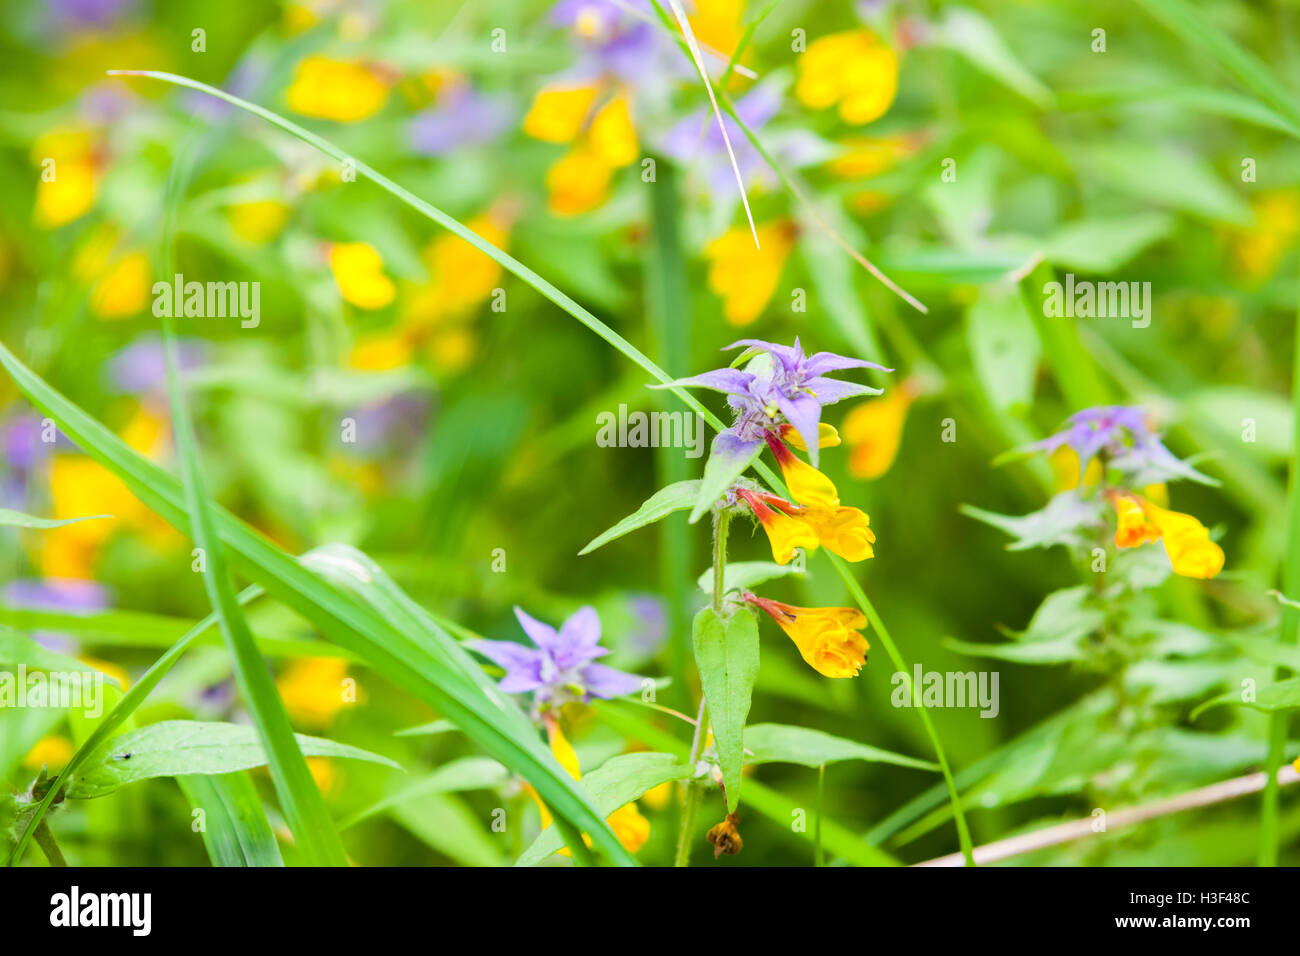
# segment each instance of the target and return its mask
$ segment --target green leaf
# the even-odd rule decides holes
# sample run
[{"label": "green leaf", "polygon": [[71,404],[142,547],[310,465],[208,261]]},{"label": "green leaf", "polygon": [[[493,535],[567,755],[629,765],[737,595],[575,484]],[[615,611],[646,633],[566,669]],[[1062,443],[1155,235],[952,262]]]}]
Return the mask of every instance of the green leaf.
[{"label": "green leaf", "polygon": [[[723,576],[724,594],[734,590],[748,590],[766,581],[794,574],[802,576],[806,571],[792,563],[784,566],[768,561],[727,562]],[[697,582],[699,588],[705,593],[711,595],[713,590],[713,569],[710,567],[701,574]]]},{"label": "green leaf", "polygon": [[1193,720],[1210,708],[1225,705],[1244,707],[1267,713],[1281,712],[1300,709],[1300,676],[1260,687],[1255,690],[1253,700],[1243,700],[1243,690],[1234,690],[1215,697],[1195,708],[1189,716]]},{"label": "green leaf", "polygon": [[937,764],[895,753],[804,727],[768,723],[752,725],[744,729],[745,762],[749,764],[778,763],[792,763],[814,768],[825,764],[848,760],[888,763],[900,766],[937,772],[939,768]]},{"label": "green leaf", "polygon": [[[108,740],[96,750],[70,779],[66,794],[69,799],[87,799],[105,795],[124,785],[149,778],[195,774],[225,774],[268,764],[267,754],[254,727],[227,723],[174,720],[151,724]],[[398,765],[386,757],[326,739],[294,734],[297,744],[305,755],[362,760],[401,769]]]},{"label": "green leaf", "polygon": [[[579,784],[592,798],[602,814],[607,815],[642,796],[647,791],[664,783],[689,777],[693,768],[679,761],[673,754],[665,753],[644,752],[616,756],[581,778]],[[515,866],[535,866],[560,849],[564,843],[554,828],[548,826],[519,857]]]},{"label": "green leaf", "polygon": [[1082,659],[1085,655],[1084,642],[1104,624],[1105,612],[1090,605],[1091,589],[1086,585],[1055,591],[1045,599],[1035,613],[1027,629],[1019,633],[1005,628],[1002,632],[1016,641],[1008,644],[984,644],[947,639],[943,642],[945,646],[960,653],[1029,664],[1058,663]]},{"label": "green leaf", "polygon": [[392,808],[390,816],[431,848],[454,861],[465,866],[500,866],[504,864],[500,835],[493,835],[483,824],[481,815],[473,811],[461,800],[449,793],[430,793]]},{"label": "green leaf", "polygon": [[726,490],[759,456],[764,446],[760,441],[749,452],[735,453],[735,436],[720,434],[715,437],[705,469],[703,478],[699,481],[696,498],[689,520],[693,524],[718,501]]},{"label": "green leaf", "polygon": [[423,778],[410,783],[368,807],[351,815],[338,825],[340,830],[346,829],[370,817],[430,794],[479,789],[492,789],[505,783],[509,777],[509,771],[497,761],[482,756],[469,756],[447,762]]},{"label": "green leaf", "polygon": [[1073,492],[1063,492],[1054,496],[1045,507],[1036,512],[1021,516],[1002,515],[969,505],[959,506],[961,513],[997,528],[1016,538],[1006,549],[1016,551],[1062,544],[1069,546],[1081,544],[1080,530],[1096,523],[1096,509],[1084,502]]},{"label": "green leaf", "polygon": [[1042,353],[1042,344],[1018,285],[999,284],[984,288],[966,312],[966,336],[976,376],[993,410],[999,412],[1032,404],[1036,377]]},{"label": "green leaf", "polygon": [[[352,548],[355,559],[324,557],[315,574],[220,507],[213,509],[218,533],[231,551],[240,572],[266,585],[266,590],[316,626],[323,636],[357,654],[381,675],[452,721],[483,749],[529,781],[558,816],[565,816],[593,837],[594,844],[619,864],[636,865],[580,790],[539,739],[525,716],[433,620],[384,576],[374,578],[375,566]],[[58,393],[0,344],[0,360],[22,392],[91,457],[118,476],[141,501],[183,532],[188,532],[183,493],[175,477],[122,442],[117,436]],[[346,591],[330,585],[320,574],[333,565],[338,579],[350,583]]]},{"label": "green leaf", "polygon": [[[20,665],[29,670],[75,674],[98,672],[95,668],[77,659],[51,651],[29,638],[0,627],[0,666],[7,671],[15,671]],[[104,676],[113,686],[120,686],[115,678]],[[0,677],[16,678],[16,674],[0,674]]]},{"label": "green leaf", "polygon": [[253,783],[245,772],[216,775],[183,775],[176,778],[192,809],[203,810],[202,838],[212,864],[221,867],[278,867],[284,865],[280,851]]},{"label": "green leaf", "polygon": [[1088,218],[1066,224],[1048,238],[1043,250],[1046,260],[1060,267],[1095,273],[1109,273],[1121,268],[1151,245],[1169,235],[1177,222],[1170,214],[1154,211],[1148,211],[1126,216]]},{"label": "green leaf", "polygon": [[1144,203],[1159,205],[1214,221],[1246,226],[1253,222],[1253,215],[1245,201],[1219,179],[1212,165],[1197,155],[1159,144],[1137,141],[1118,140],[1101,143],[1078,143],[1071,150],[1081,176],[1094,177],[1115,191]]},{"label": "green leaf", "polygon": [[942,19],[935,25],[934,42],[959,52],[978,68],[1041,108],[1050,108],[1053,98],[1051,91],[1026,68],[1007,45],[991,23],[981,14],[969,8],[947,6]]},{"label": "green leaf", "polygon": [[734,610],[729,617],[720,617],[709,607],[696,614],[693,626],[694,653],[708,710],[727,798],[728,811],[733,813],[739,803],[745,722],[750,708],[752,692],[759,668],[759,639],[757,623],[752,613],[742,608]]},{"label": "green leaf", "polygon": [[13,526],[32,529],[53,529],[89,520],[106,519],[112,518],[112,515],[96,515],[59,520],[39,518],[9,509],[0,509],[0,526]]},{"label": "green leaf", "polygon": [[692,479],[674,483],[662,488],[643,503],[637,511],[623,519],[590,542],[579,552],[579,556],[587,554],[615,539],[660,520],[672,513],[692,507],[698,496],[700,480]]}]

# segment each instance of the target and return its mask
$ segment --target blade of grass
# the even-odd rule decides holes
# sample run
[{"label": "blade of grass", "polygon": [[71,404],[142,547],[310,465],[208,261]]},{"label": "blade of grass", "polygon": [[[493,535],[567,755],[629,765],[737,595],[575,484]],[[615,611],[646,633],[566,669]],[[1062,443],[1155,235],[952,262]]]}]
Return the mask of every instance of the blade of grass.
[{"label": "blade of grass", "polygon": [[1207,53],[1256,96],[1295,123],[1300,125],[1300,106],[1297,102],[1296,95],[1277,79],[1262,61],[1241,47],[1218,27],[1209,22],[1196,6],[1183,0],[1138,0],[1139,5],[1145,8],[1149,14],[1193,47],[1199,48]]},{"label": "blade of grass", "polygon": [[247,866],[276,867],[284,865],[279,849],[254,785],[246,772],[215,775],[185,775],[175,778],[193,809],[202,809],[203,815],[202,838],[210,859],[215,867],[243,867]]}]

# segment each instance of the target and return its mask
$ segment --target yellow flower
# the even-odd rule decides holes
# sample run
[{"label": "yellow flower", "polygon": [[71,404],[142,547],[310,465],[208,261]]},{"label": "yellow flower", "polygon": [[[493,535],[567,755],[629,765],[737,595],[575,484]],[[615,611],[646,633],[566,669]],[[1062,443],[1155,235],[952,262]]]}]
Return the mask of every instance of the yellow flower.
[{"label": "yellow flower", "polygon": [[230,207],[229,216],[232,227],[236,234],[250,243],[261,244],[272,240],[280,233],[288,219],[290,210],[288,205],[278,200],[268,199],[235,204]]},{"label": "yellow flower", "polygon": [[699,45],[728,57],[733,53],[741,37],[745,0],[695,0],[693,14],[687,17]]},{"label": "yellow flower", "polygon": [[[841,436],[834,426],[824,422],[820,422],[818,428],[818,448],[835,447],[841,445]],[[781,425],[779,430],[782,439],[796,449],[806,451],[807,447],[802,437],[792,425],[786,423]]]},{"label": "yellow flower", "polygon": [[601,154],[586,143],[579,142],[550,168],[545,177],[549,195],[548,208],[558,216],[574,216],[591,210],[602,204],[608,196],[613,169]]},{"label": "yellow flower", "polygon": [[858,562],[874,556],[873,545],[877,537],[869,526],[869,516],[858,508],[841,506],[834,508],[808,508],[801,517],[813,530],[823,547],[851,562]]},{"label": "yellow flower", "polygon": [[733,325],[745,325],[757,319],[771,298],[794,245],[796,230],[792,222],[782,220],[757,226],[759,247],[755,248],[754,239],[747,227],[732,228],[705,248],[705,256],[709,263],[708,282],[710,289],[723,299],[723,317]]},{"label": "yellow flower", "polygon": [[[424,256],[434,278],[437,296],[446,312],[454,313],[468,310],[488,298],[501,283],[502,269],[497,261],[453,233],[434,238],[425,249]],[[509,218],[503,211],[495,210],[471,218],[466,224],[473,232],[499,248],[506,248],[509,237]]]},{"label": "yellow flower", "polygon": [[1150,541],[1158,540],[1161,535],[1160,530],[1148,520],[1140,502],[1129,495],[1117,495],[1112,499],[1117,515],[1117,528],[1114,539],[1117,547],[1123,549],[1136,547]]},{"label": "yellow flower", "polygon": [[101,319],[112,320],[130,317],[142,311],[148,304],[152,284],[148,257],[142,252],[135,252],[126,255],[110,265],[91,292],[90,309]]},{"label": "yellow flower", "polygon": [[[1080,465],[1077,453],[1069,445],[1062,445],[1049,456],[1049,461],[1055,480],[1055,489],[1057,493],[1073,489],[1080,486]],[[1102,477],[1103,469],[1099,459],[1093,457],[1082,475],[1082,487],[1089,488],[1097,484]]]},{"label": "yellow flower", "polygon": [[618,168],[631,164],[638,158],[638,142],[631,116],[630,104],[626,95],[617,95],[597,111],[591,122],[588,137],[592,149],[611,167]]},{"label": "yellow flower", "polygon": [[369,117],[382,108],[388,97],[389,84],[379,71],[362,63],[337,60],[313,54],[299,62],[287,94],[290,109],[301,114],[343,122],[355,122]]},{"label": "yellow flower", "polygon": [[382,258],[372,245],[362,242],[332,244],[329,248],[328,261],[342,297],[350,303],[364,309],[377,309],[388,305],[395,297],[395,288],[392,281],[382,271]]},{"label": "yellow flower", "polygon": [[800,102],[813,109],[823,109],[838,104],[840,116],[847,122],[855,124],[869,123],[883,115],[892,103],[897,90],[898,60],[892,49],[866,28],[827,35],[813,42],[799,58],[795,93]]},{"label": "yellow flower", "polygon": [[301,658],[293,661],[277,680],[276,685],[288,713],[297,722],[315,727],[325,727],[331,724],[340,710],[349,703],[347,699],[347,661],[340,658]]},{"label": "yellow flower", "polygon": [[1300,231],[1300,193],[1293,191],[1274,191],[1265,193],[1253,202],[1255,221],[1254,228],[1231,231],[1229,236],[1233,262],[1238,272],[1248,280],[1261,281],[1270,277],[1275,273],[1284,254],[1293,246]]},{"label": "yellow flower", "polygon": [[828,163],[828,170],[837,177],[850,180],[863,180],[879,175],[889,170],[900,160],[915,151],[917,138],[899,135],[886,137],[866,137],[851,139],[844,143],[845,151]]},{"label": "yellow flower", "polygon": [[774,561],[783,566],[792,560],[795,550],[801,548],[808,552],[814,551],[821,543],[815,530],[803,520],[767,506],[761,498],[746,489],[740,489],[738,493],[749,505],[768,537]]},{"label": "yellow flower", "polygon": [[412,353],[411,343],[402,333],[382,333],[361,338],[353,347],[348,358],[348,365],[357,370],[378,371],[389,370],[407,365],[410,361]]},{"label": "yellow flower", "polygon": [[[639,812],[636,803],[632,802],[621,807],[605,818],[622,846],[631,853],[635,853],[649,840],[650,822]],[[553,753],[560,764],[575,780],[581,779],[581,772],[576,752],[554,719],[548,719],[546,725]],[[525,785],[526,790],[538,805],[543,829],[550,826],[553,817],[532,786]],[[572,854],[567,847],[558,851],[559,855],[568,856]],[[584,842],[591,847],[591,839],[587,834],[583,834]]]},{"label": "yellow flower", "polygon": [[648,840],[650,832],[650,823],[638,810],[637,804],[633,802],[625,805],[607,817],[607,821],[621,845],[631,853],[636,853]]},{"label": "yellow flower", "polygon": [[57,129],[38,138],[32,147],[31,158],[42,170],[38,181],[34,217],[37,224],[46,228],[56,228],[80,218],[92,208],[97,194],[97,166],[92,138],[88,130]]},{"label": "yellow flower", "polygon": [[523,121],[523,130],[527,135],[546,142],[559,143],[569,143],[577,138],[583,127],[597,92],[596,86],[569,86],[556,84],[545,87],[538,92],[530,109]]},{"label": "yellow flower", "polygon": [[913,391],[906,386],[889,391],[880,397],[861,402],[845,418],[843,424],[844,441],[851,447],[849,463],[850,474],[859,479],[875,479],[887,472],[896,458],[907,413],[914,399]]},{"label": "yellow flower", "polygon": [[794,456],[781,440],[769,433],[767,440],[782,472],[786,484],[794,500],[803,506],[834,509],[839,506],[839,494],[833,482],[816,468]]},{"label": "yellow flower", "polygon": [[44,766],[51,772],[56,772],[64,767],[76,751],[70,740],[60,735],[51,735],[40,740],[23,759],[23,765],[26,769],[38,771]]},{"label": "yellow flower", "polygon": [[328,795],[334,791],[338,784],[338,775],[333,761],[328,758],[320,757],[306,757],[305,761],[312,777],[322,795]]},{"label": "yellow flower", "polygon": [[1211,540],[1207,529],[1193,516],[1164,509],[1147,502],[1144,506],[1150,520],[1158,528],[1175,573],[1181,576],[1206,579],[1216,576],[1222,569],[1224,562],[1224,554],[1221,548]]},{"label": "yellow flower", "polygon": [[859,631],[867,626],[866,618],[859,610],[844,607],[808,608],[780,603],[748,594],[746,600],[767,612],[793,641],[806,663],[824,676],[832,678],[856,677],[865,662],[869,645]]}]

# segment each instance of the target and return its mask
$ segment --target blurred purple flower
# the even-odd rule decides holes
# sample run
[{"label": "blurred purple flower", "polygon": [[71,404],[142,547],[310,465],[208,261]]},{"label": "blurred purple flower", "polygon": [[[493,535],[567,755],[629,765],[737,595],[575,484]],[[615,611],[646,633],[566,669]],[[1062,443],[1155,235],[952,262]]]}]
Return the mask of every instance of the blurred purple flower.
[{"label": "blurred purple flower", "polygon": [[728,404],[737,412],[734,423],[715,438],[712,453],[738,457],[750,455],[777,423],[778,415],[795,428],[805,443],[812,465],[818,465],[818,435],[821,407],[853,397],[880,394],[880,389],[827,377],[827,373],[852,368],[870,368],[882,371],[893,371],[875,363],[823,351],[808,357],[797,338],[790,347],[755,339],[741,339],[723,350],[746,347],[742,359],[752,352],[767,353],[772,362],[760,364],[754,372],[733,368],[718,369],[671,383],[679,386],[708,388],[728,394]]},{"label": "blurred purple flower", "polygon": [[365,404],[349,411],[346,415],[356,422],[356,449],[370,454],[391,445],[409,445],[425,432],[429,408],[428,396],[420,392],[408,391]]},{"label": "blurred purple flower", "polygon": [[412,121],[410,132],[411,143],[416,152],[432,156],[443,156],[463,146],[482,145],[494,140],[513,123],[513,112],[509,97],[502,95],[483,94],[473,89],[469,82],[455,82],[439,98],[438,105],[419,114]]},{"label": "blurred purple flower", "polygon": [[656,651],[667,636],[667,613],[663,601],[651,594],[635,594],[629,598],[629,607],[637,624],[631,629],[626,640],[627,647],[637,655],[648,657]]},{"label": "blurred purple flower", "polygon": [[86,27],[102,27],[110,25],[122,17],[134,4],[134,0],[49,0],[49,9],[56,21],[66,25]]},{"label": "blurred purple flower", "polygon": [[[88,613],[103,610],[110,605],[110,592],[97,582],[79,579],[47,578],[43,579],[17,579],[6,585],[0,595],[7,606],[17,609],[44,611],[64,611],[72,613]],[[48,649],[60,653],[71,654],[77,651],[77,642],[71,636],[57,632],[37,631],[32,633],[32,638]]]},{"label": "blurred purple flower", "polygon": [[[162,394],[165,390],[165,355],[161,337],[155,334],[145,334],[114,355],[109,364],[109,376],[113,385],[120,391],[135,394]],[[204,362],[205,350],[201,342],[183,339],[177,342],[178,364],[182,373],[198,367]]]},{"label": "blurred purple flower", "polygon": [[643,678],[592,662],[608,653],[608,649],[600,647],[601,627],[595,608],[584,606],[571,615],[558,630],[531,617],[518,606],[514,610],[520,625],[535,645],[536,650],[512,641],[472,640],[466,646],[506,669],[506,674],[498,686],[507,693],[533,693],[534,711],[538,713],[573,700],[589,701],[593,697],[606,699],[640,690]]},{"label": "blurred purple flower", "polygon": [[1047,438],[1026,446],[1024,450],[1039,450],[1050,454],[1064,446],[1070,447],[1077,455],[1081,477],[1093,458],[1104,452],[1109,466],[1139,475],[1139,484],[1157,483],[1173,477],[1182,477],[1210,484],[1215,482],[1178,458],[1164,446],[1157,434],[1148,426],[1145,410],[1135,406],[1110,405],[1087,408],[1075,413],[1067,419],[1063,430]]},{"label": "blurred purple flower", "polygon": [[[249,98],[270,74],[272,65],[266,56],[250,55],[237,64],[220,87],[226,92],[241,98]],[[194,115],[213,121],[224,119],[236,109],[233,105],[207,93],[191,90],[184,94],[185,107]]]}]

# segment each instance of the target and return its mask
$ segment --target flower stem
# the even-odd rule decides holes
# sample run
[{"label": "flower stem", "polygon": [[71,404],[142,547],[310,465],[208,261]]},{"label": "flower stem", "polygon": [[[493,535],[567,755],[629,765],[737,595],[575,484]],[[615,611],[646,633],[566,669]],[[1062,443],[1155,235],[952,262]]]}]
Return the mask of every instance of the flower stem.
[{"label": "flower stem", "polygon": [[[702,791],[701,785],[693,779],[686,782],[684,786],[681,825],[673,866],[688,867],[695,828],[695,822]],[[725,582],[726,545],[730,514],[725,510],[719,510],[714,517],[713,550],[713,581],[712,608],[715,614],[721,614]],[[692,769],[698,764],[706,737],[707,715],[707,703],[702,692],[698,712],[689,759]]]},{"label": "flower stem", "polygon": [[51,867],[67,867],[68,865],[46,820],[42,819],[34,831],[34,840],[45,855]]}]

